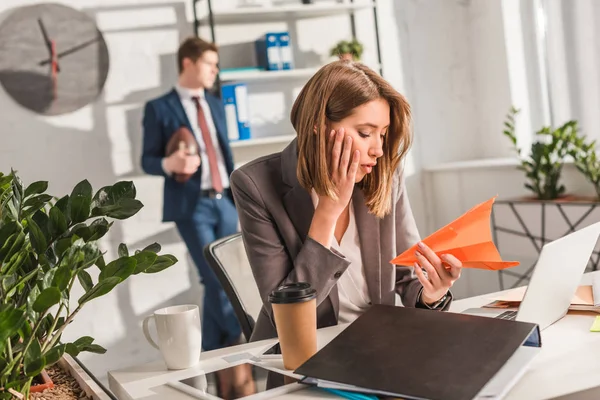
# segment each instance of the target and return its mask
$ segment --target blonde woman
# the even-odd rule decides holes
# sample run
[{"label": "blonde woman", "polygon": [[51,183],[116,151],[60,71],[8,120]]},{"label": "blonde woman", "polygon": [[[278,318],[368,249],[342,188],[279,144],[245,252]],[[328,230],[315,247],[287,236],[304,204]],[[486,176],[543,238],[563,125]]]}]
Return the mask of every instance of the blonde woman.
[{"label": "blonde woman", "polygon": [[[298,135],[283,152],[260,158],[241,167],[231,175],[231,185],[238,210],[246,250],[264,305],[250,340],[259,340],[277,336],[268,294],[283,283],[308,282],[317,290],[317,325],[323,327],[352,321],[374,304],[393,304],[398,293],[404,306],[447,310],[452,297],[449,289],[460,276],[462,263],[450,255],[439,256],[421,243],[403,180],[402,161],[411,144],[410,109],[406,99],[381,77],[364,65],[348,61],[336,61],[321,68],[305,85],[293,105],[290,119]],[[415,243],[420,243],[417,265],[397,267],[388,262]]]}]

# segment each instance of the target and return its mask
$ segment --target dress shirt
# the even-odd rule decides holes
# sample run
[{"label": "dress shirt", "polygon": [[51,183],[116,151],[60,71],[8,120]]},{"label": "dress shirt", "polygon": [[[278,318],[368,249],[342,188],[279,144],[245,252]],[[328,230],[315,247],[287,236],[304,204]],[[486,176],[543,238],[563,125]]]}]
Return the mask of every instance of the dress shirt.
[{"label": "dress shirt", "polygon": [[[229,179],[224,159],[219,143],[216,129],[210,108],[205,98],[204,89],[192,89],[186,88],[176,85],[175,88],[180,98],[184,110],[199,146],[199,152],[201,159],[201,167],[202,171],[201,182],[201,190],[212,189],[212,185],[210,173],[210,168],[206,149],[198,121],[198,112],[192,97],[200,97],[200,105],[203,110],[213,143],[215,150],[219,171],[224,188],[229,188]],[[163,170],[164,168],[164,158],[163,160]]]}]

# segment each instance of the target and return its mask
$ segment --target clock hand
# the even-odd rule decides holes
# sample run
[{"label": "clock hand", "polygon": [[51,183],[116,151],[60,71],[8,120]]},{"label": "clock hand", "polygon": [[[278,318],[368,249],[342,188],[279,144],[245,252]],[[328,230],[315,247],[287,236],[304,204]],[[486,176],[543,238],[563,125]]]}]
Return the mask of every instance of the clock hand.
[{"label": "clock hand", "polygon": [[[46,46],[47,46],[50,57],[52,57],[52,42],[50,39],[44,24],[41,18],[38,18],[38,24],[41,30]],[[57,67],[57,72],[60,72],[60,68],[57,63],[56,69]]]},{"label": "clock hand", "polygon": [[53,89],[53,99],[57,99],[57,80],[58,64],[58,60],[56,52],[56,44],[54,40],[51,40],[51,60],[52,58],[51,67],[51,73]]},{"label": "clock hand", "polygon": [[[99,40],[99,37],[96,37],[90,40],[89,40],[62,52],[57,54],[57,59],[66,56],[84,48],[90,45]],[[40,67],[41,66],[51,63],[51,60],[44,60],[39,63]]]}]

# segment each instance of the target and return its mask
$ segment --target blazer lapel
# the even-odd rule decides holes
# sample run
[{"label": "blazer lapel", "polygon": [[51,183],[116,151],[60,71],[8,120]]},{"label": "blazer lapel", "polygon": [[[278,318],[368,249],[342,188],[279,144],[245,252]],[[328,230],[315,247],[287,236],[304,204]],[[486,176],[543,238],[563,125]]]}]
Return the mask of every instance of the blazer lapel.
[{"label": "blazer lapel", "polygon": [[300,240],[300,244],[304,242],[307,236],[314,213],[314,207],[310,195],[300,184],[296,176],[297,158],[297,139],[294,139],[283,152],[281,160],[282,166],[282,177],[284,182],[289,188],[283,195],[283,204],[298,234]]},{"label": "blazer lapel", "polygon": [[382,280],[380,230],[380,221],[374,215],[370,214],[365,204],[364,194],[361,189],[355,187],[352,199],[353,203],[357,230],[359,237],[361,252],[361,256],[371,300],[372,304],[380,304],[382,295],[381,284]]},{"label": "blazer lapel", "polygon": [[167,102],[172,109],[175,114],[185,127],[186,126],[192,133],[193,131],[190,122],[186,114],[180,99],[179,95],[174,88],[169,94],[168,99],[167,97]]}]

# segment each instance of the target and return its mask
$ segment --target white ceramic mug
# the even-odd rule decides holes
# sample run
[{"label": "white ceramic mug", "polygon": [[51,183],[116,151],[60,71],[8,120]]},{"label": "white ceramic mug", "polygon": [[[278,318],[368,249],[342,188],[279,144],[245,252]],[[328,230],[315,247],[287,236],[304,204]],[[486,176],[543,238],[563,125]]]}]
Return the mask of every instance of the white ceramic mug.
[{"label": "white ceramic mug", "polygon": [[[166,364],[169,369],[185,369],[196,365],[199,361],[202,343],[199,310],[198,305],[181,305],[177,306],[172,306],[156,310],[153,315],[146,317],[143,322],[143,331],[146,338],[151,345],[161,351]],[[148,326],[150,319],[154,319],[158,336],[158,345],[152,338],[149,331]]]}]

